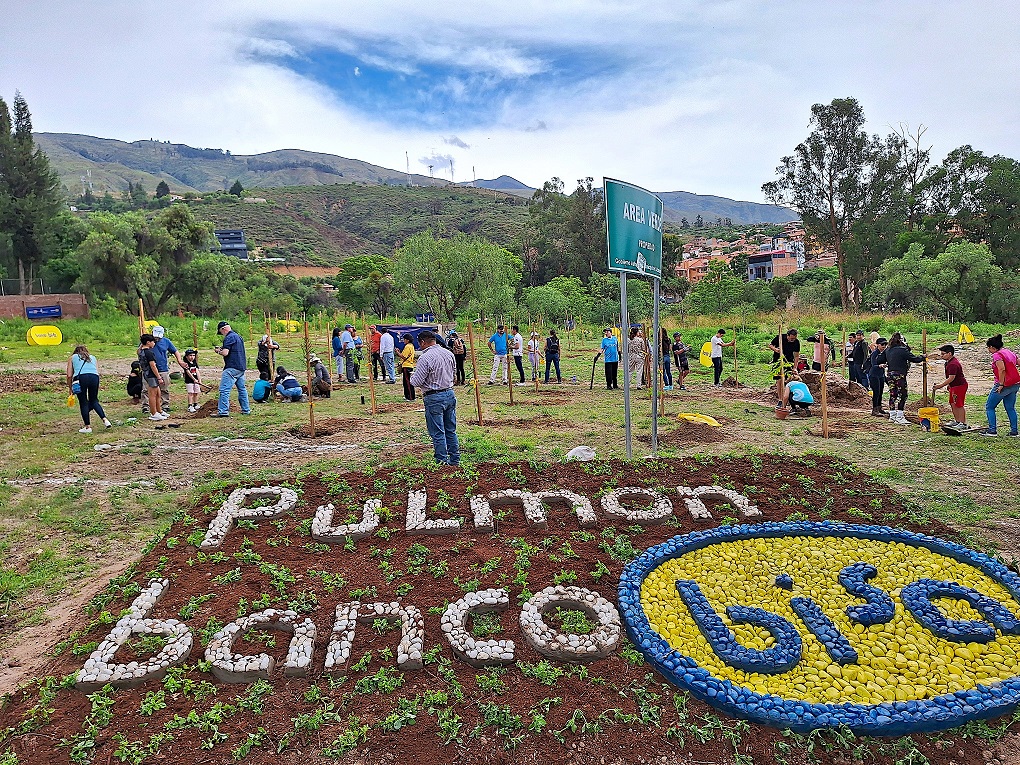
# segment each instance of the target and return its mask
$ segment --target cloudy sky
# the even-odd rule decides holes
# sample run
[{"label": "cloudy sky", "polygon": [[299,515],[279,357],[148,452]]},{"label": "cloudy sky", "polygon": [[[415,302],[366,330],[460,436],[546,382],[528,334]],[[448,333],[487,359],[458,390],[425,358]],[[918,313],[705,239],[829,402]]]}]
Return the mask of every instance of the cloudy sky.
[{"label": "cloudy sky", "polygon": [[247,154],[284,148],[323,151],[403,170],[407,151],[413,171],[426,173],[428,163],[459,181],[508,174],[536,187],[548,178],[617,177],[660,191],[682,190],[761,201],[760,184],[771,178],[778,160],[806,136],[810,104],[852,95],[862,102],[873,133],[923,123],[937,157],[966,142],[986,152],[1020,156],[1020,17],[1012,1],[878,0],[670,0],[518,0],[502,2],[374,0],[200,1],[110,0],[0,0],[0,95],[10,99],[17,88],[28,98],[37,131],[82,133],[126,140],[154,138]]}]

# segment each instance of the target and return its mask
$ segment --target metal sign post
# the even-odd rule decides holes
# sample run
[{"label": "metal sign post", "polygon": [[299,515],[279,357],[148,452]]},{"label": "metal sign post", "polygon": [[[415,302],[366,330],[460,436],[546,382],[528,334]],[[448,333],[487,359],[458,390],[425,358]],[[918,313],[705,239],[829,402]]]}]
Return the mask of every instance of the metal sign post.
[{"label": "metal sign post", "polygon": [[[627,458],[632,460],[632,442],[630,402],[629,344],[630,322],[627,308],[626,279],[628,274],[654,278],[653,332],[658,339],[658,290],[662,267],[662,201],[651,192],[623,181],[604,178],[604,192],[607,228],[608,270],[620,273],[622,355],[620,363],[624,371],[624,408],[626,451]],[[656,451],[657,423],[658,359],[653,359],[652,372],[652,452]]]},{"label": "metal sign post", "polygon": [[660,278],[653,278],[653,325],[651,337],[644,339],[653,350],[651,377],[652,386],[651,409],[652,416],[651,427],[651,451],[653,456],[657,455],[657,431],[658,409],[659,371],[663,350],[661,346],[661,332],[659,324],[659,304]]}]

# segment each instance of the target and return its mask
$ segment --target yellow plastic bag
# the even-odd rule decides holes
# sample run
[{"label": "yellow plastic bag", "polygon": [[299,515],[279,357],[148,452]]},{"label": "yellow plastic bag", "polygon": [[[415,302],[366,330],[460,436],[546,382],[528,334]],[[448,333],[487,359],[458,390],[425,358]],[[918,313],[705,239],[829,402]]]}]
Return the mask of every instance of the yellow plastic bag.
[{"label": "yellow plastic bag", "polygon": [[677,415],[677,420],[684,421],[693,422],[706,424],[715,427],[721,427],[721,423],[709,416],[696,413],[683,412]]},{"label": "yellow plastic bag", "polygon": [[66,404],[68,408],[72,408],[76,405],[77,401],[76,397],[73,394],[68,396]]}]

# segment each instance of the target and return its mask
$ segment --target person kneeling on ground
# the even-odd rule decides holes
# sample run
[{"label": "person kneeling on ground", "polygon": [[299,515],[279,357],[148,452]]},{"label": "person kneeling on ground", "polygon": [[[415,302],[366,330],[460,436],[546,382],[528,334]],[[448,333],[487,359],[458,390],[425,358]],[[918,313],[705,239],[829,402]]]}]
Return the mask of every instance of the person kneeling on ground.
[{"label": "person kneeling on ground", "polygon": [[276,391],[287,400],[294,402],[298,402],[301,400],[303,393],[301,386],[297,379],[282,366],[278,366],[276,370],[277,374],[274,383]]},{"label": "person kneeling on ground", "polygon": [[946,427],[968,429],[965,405],[968,383],[964,375],[961,363],[955,356],[955,348],[951,345],[944,345],[939,348],[940,355],[945,362],[945,374],[946,378],[944,382],[933,385],[933,392],[941,388],[948,388],[950,406],[954,418],[949,422],[945,423]]},{"label": "person kneeling on ground", "polygon": [[264,403],[270,400],[273,392],[273,386],[272,382],[260,378],[254,383],[252,395],[253,400],[259,403]]},{"label": "person kneeling on ground", "polygon": [[139,404],[143,393],[143,377],[140,361],[133,361],[131,364],[131,369],[128,375],[126,389],[127,393],[132,399],[132,404]]},{"label": "person kneeling on ground", "polygon": [[330,377],[330,371],[318,357],[313,354],[310,359],[311,370],[314,376],[312,382],[312,391],[313,395],[324,397],[331,397],[332,385]]},{"label": "person kneeling on ground", "polygon": [[782,400],[783,408],[792,407],[793,413],[802,416],[811,416],[810,405],[815,402],[807,385],[804,383],[798,375],[791,375],[784,389]]}]

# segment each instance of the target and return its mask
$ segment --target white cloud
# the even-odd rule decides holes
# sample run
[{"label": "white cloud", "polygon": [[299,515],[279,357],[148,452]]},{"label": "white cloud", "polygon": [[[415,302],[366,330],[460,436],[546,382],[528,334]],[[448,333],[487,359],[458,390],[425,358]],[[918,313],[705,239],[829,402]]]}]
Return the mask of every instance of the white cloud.
[{"label": "white cloud", "polygon": [[[294,0],[288,3],[184,0],[169,6],[118,0],[93,5],[62,0],[0,0],[4,28],[0,57],[0,93],[9,99],[17,87],[29,100],[37,130],[86,133],[129,140],[151,137],[249,153],[292,147],[333,153],[402,168],[404,150],[425,158],[442,141],[461,149],[458,162],[476,166],[481,177],[511,174],[536,187],[550,177],[616,176],[659,190],[680,189],[757,200],[779,159],[806,135],[810,104],[853,95],[863,103],[871,131],[883,133],[901,121],[926,124],[937,157],[965,142],[987,152],[1020,156],[1020,89],[1013,46],[1020,26],[1011,2],[979,0],[965,4],[834,0],[825,4],[783,0],[763,6],[750,0],[694,1],[529,0],[483,5],[462,0],[426,5],[397,0]],[[491,106],[491,118],[430,130],[417,120],[394,125],[387,114],[358,112],[343,93],[294,74],[289,65],[306,53],[303,44],[332,48],[357,58],[356,78],[371,67],[409,76],[435,65],[465,71],[465,78],[442,73],[434,92],[471,102],[472,76],[514,86]]]}]

